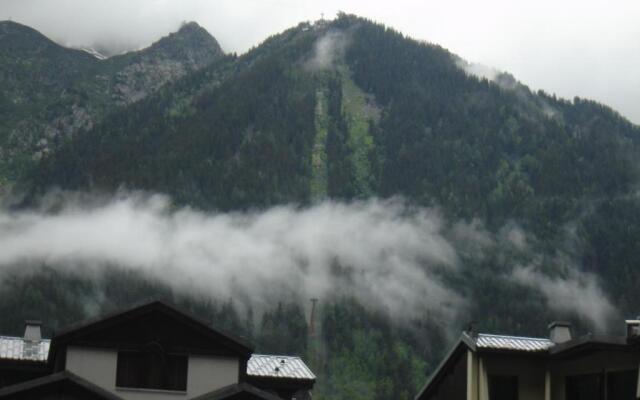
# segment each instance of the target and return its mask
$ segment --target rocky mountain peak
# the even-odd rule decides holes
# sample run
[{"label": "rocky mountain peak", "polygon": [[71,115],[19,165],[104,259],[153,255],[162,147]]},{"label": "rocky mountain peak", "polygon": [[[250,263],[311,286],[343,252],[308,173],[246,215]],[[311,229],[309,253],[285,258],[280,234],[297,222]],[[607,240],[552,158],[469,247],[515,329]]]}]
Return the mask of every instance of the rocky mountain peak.
[{"label": "rocky mountain peak", "polygon": [[195,22],[188,22],[182,24],[179,30],[164,37],[157,41],[148,49],[149,53],[153,53],[154,57],[160,56],[165,58],[183,61],[188,60],[197,68],[208,64],[220,56],[224,54],[217,40],[207,31]]}]

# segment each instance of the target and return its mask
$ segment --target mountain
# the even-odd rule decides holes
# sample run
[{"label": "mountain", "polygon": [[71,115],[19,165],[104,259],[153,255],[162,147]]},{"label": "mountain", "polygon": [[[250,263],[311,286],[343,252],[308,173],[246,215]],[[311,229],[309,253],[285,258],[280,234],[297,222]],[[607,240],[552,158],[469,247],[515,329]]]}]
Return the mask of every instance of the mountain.
[{"label": "mountain", "polygon": [[[335,20],[301,24],[273,37],[241,56],[223,55],[203,30],[192,23],[143,51],[109,59],[110,65],[122,63],[136,70],[157,71],[153,59],[199,59],[172,42],[195,36],[215,50],[216,60],[133,103],[133,90],[119,90],[118,103],[132,103],[111,113],[81,134],[72,135],[34,166],[19,185],[32,199],[52,188],[112,192],[122,187],[170,194],[178,204],[225,211],[262,208],[285,203],[311,204],[326,198],[345,200],[402,195],[416,205],[440,207],[449,220],[481,221],[493,233],[513,222],[540,240],[540,252],[554,252],[571,225],[580,232],[580,249],[574,249],[585,269],[599,272],[607,283],[614,278],[604,270],[629,263],[622,258],[630,239],[620,237],[615,243],[624,247],[611,255],[610,238],[605,240],[598,230],[615,230],[599,215],[612,203],[627,201],[622,209],[631,214],[640,209],[634,197],[637,189],[640,129],[609,108],[592,101],[576,98],[570,101],[541,92],[535,93],[508,74],[501,74],[491,81],[469,73],[463,60],[439,46],[413,40],[390,28],[344,13]],[[633,280],[623,279],[607,288],[623,298],[631,295],[625,283],[640,279],[632,272]],[[80,53],[77,62],[101,64]]]},{"label": "mountain", "polygon": [[[449,221],[478,221],[494,234],[514,223],[537,240],[534,251],[550,257],[559,251],[570,253],[582,270],[600,275],[607,292],[616,297],[624,312],[633,312],[633,282],[640,282],[629,255],[635,253],[627,222],[639,220],[640,204],[637,198],[640,129],[603,104],[578,98],[566,100],[530,89],[506,73],[489,80],[470,74],[464,61],[440,46],[413,40],[389,28],[355,16],[341,14],[336,20],[304,23],[272,37],[241,56],[226,55],[134,103],[113,112],[82,134],[71,136],[33,167],[19,186],[32,200],[53,187],[111,193],[122,187],[170,194],[176,203],[208,210],[246,210],[287,203],[310,204],[326,199],[345,200],[402,196],[415,205],[438,207]],[[483,274],[470,282],[491,285],[490,293],[499,293],[480,260],[470,260],[468,275]],[[509,272],[516,260],[494,260]],[[479,299],[489,299],[485,287],[477,286]],[[510,303],[501,313],[509,316],[515,311]],[[563,267],[556,265],[547,269],[560,275]],[[567,245],[568,231],[577,236]],[[161,48],[154,44],[144,55]],[[135,53],[123,58],[143,56]]]},{"label": "mountain", "polygon": [[423,205],[442,205],[454,218],[479,218],[498,228],[509,219],[525,220],[538,234],[550,234],[560,223],[576,217],[582,208],[594,199],[628,193],[637,181],[635,161],[640,130],[609,108],[587,100],[561,100],[542,92],[534,93],[505,73],[493,82],[465,73],[459,58],[438,46],[416,42],[380,25],[346,15],[330,23],[299,26],[274,37],[239,58],[228,57],[107,118],[84,135],[74,137],[37,167],[34,188],[45,188],[50,184],[69,189],[113,190],[120,186],[170,193],[181,202],[207,209],[232,210],[292,202],[306,204],[326,197],[344,199],[403,195]]},{"label": "mountain", "polygon": [[134,103],[156,91],[165,84],[176,80],[189,73],[200,69],[221,57],[223,53],[216,40],[195,23],[184,24],[179,31],[161,39],[146,49],[106,59],[100,59],[84,51],[62,47],[31,28],[9,21],[1,21],[0,27],[0,118],[0,191],[18,178],[25,168],[53,149],[63,140],[82,130],[89,130],[106,115],[119,107]]},{"label": "mountain", "polygon": [[[568,297],[599,285],[623,315],[637,313],[640,205],[637,193],[640,129],[605,105],[579,98],[567,100],[542,92],[534,92],[507,73],[490,80],[474,75],[466,62],[440,46],[411,39],[394,30],[359,17],[341,14],[336,20],[302,24],[273,36],[241,56],[223,53],[215,40],[193,22],[144,50],[100,60],[83,51],[64,49],[27,27],[11,23],[0,24],[0,117],[0,136],[3,156],[0,173],[13,193],[23,195],[25,208],[53,188],[112,193],[123,187],[170,194],[177,204],[208,210],[235,211],[260,209],[283,204],[310,205],[325,199],[346,200],[401,196],[411,205],[438,207],[446,224],[455,228],[459,221],[482,226],[491,238],[487,253],[479,257],[471,244],[461,257],[459,271],[443,273],[445,281],[470,300],[464,316],[481,321],[486,331],[544,335],[545,324],[556,317],[576,319],[581,327],[592,329],[591,320],[571,309],[551,309],[543,294],[511,279],[517,267],[532,266],[543,272],[546,286],[557,287],[579,273],[587,277],[564,289]],[[446,340],[428,315],[407,330],[348,298],[328,303],[321,316],[323,356],[318,358],[320,398],[409,398],[436,365]],[[171,293],[170,287],[155,287],[140,277],[113,275],[97,288],[54,271],[37,280],[47,295],[31,287],[28,305],[49,310],[41,298],[55,297],[72,316],[82,312],[61,288],[85,297],[111,295],[116,303],[135,300],[128,287],[139,288],[141,293]],[[303,332],[302,310],[279,305],[268,312],[259,341],[267,352],[279,348],[278,329],[285,326],[293,332]],[[197,305],[190,306],[252,334],[251,316],[245,325],[230,305],[220,314],[215,305]],[[17,277],[1,298],[16,299],[29,282]],[[513,239],[508,246],[500,241],[509,226],[526,233],[527,241]],[[315,357],[319,352],[302,336],[297,350]]]}]

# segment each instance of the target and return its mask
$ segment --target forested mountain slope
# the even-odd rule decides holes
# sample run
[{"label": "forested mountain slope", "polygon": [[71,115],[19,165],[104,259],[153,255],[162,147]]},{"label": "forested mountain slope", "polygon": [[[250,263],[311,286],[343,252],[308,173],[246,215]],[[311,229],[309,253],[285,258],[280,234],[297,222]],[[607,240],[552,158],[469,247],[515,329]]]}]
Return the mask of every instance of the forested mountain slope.
[{"label": "forested mountain slope", "polygon": [[324,196],[335,198],[404,195],[423,205],[439,204],[456,217],[481,218],[496,227],[513,218],[529,221],[537,233],[552,234],[553,226],[576,217],[590,200],[629,192],[636,180],[635,158],[640,130],[611,110],[588,100],[575,99],[571,102],[531,91],[505,74],[492,83],[469,75],[460,67],[459,59],[438,46],[416,42],[384,27],[346,15],[329,24],[310,27],[304,24],[273,38],[239,58],[216,63],[136,105],[115,114],[85,134],[77,136],[37,168],[36,189],[52,184],[71,189],[113,189],[122,186],[169,192],[185,203],[209,209],[234,209],[290,202],[306,203]]},{"label": "forested mountain slope", "polygon": [[[490,81],[466,73],[464,60],[436,45],[415,41],[391,29],[354,16],[340,15],[336,20],[302,24],[272,37],[241,56],[223,54],[213,39],[192,23],[146,50],[99,61],[82,52],[60,48],[27,28],[19,39],[46,43],[52,66],[68,63],[71,67],[58,74],[41,76],[54,82],[30,89],[30,78],[7,80],[7,68],[19,59],[1,53],[0,78],[15,100],[30,93],[46,93],[39,109],[3,100],[0,111],[12,116],[2,121],[0,138],[23,138],[25,146],[9,141],[2,149],[15,149],[4,176],[17,181],[13,192],[24,195],[23,208],[33,204],[52,188],[107,193],[124,189],[168,193],[177,205],[216,211],[258,210],[285,204],[310,206],[327,199],[344,201],[401,196],[412,206],[433,207],[442,212],[443,224],[459,234],[458,224],[479,227],[486,239],[480,253],[472,240],[462,241],[458,271],[442,271],[442,280],[469,301],[462,318],[479,320],[483,331],[544,336],[546,323],[559,317],[575,320],[579,329],[593,329],[593,321],[569,307],[553,310],[545,293],[530,284],[536,280],[561,291],[568,305],[597,303],[597,299],[577,299],[582,292],[565,283],[582,273],[577,289],[602,288],[622,315],[636,315],[640,307],[635,295],[639,282],[640,203],[637,195],[640,129],[606,106],[585,99],[564,100],[542,92],[535,93],[506,73]],[[61,325],[69,317],[92,313],[73,305],[68,293],[96,300],[95,308],[108,308],[157,294],[176,298],[190,308],[256,339],[261,350],[305,353],[319,375],[318,398],[409,399],[441,357],[448,339],[432,314],[401,325],[348,297],[325,300],[320,317],[321,334],[307,338],[303,312],[306,296],[274,306],[257,319],[249,309],[239,312],[226,302],[183,298],[165,286],[116,268],[97,282],[45,268],[35,287],[19,275],[3,282],[0,298],[15,299],[23,289],[29,294],[27,303],[0,302],[35,313],[45,310]],[[33,163],[32,149],[42,127],[57,126],[74,107],[88,110],[89,121],[71,117],[73,135],[55,134],[56,142]],[[276,337],[283,331],[296,340],[289,349]],[[331,271],[351,278],[349,266],[335,264]],[[446,328],[457,333],[463,323],[451,320]],[[0,39],[0,51],[16,41]],[[19,322],[11,319],[6,324],[15,330]],[[30,69],[15,66],[18,75]]]}]

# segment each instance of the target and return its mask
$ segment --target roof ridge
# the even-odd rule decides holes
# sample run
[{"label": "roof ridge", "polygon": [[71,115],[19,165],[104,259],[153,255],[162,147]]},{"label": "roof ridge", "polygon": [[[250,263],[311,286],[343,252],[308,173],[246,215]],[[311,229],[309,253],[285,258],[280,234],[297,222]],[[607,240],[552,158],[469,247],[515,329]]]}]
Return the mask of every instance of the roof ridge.
[{"label": "roof ridge", "polygon": [[494,337],[510,338],[519,339],[533,340],[546,341],[551,342],[551,339],[547,338],[533,337],[519,336],[511,335],[495,334],[479,333],[478,335]]},{"label": "roof ridge", "polygon": [[302,358],[298,356],[289,356],[256,354],[252,355],[247,364],[247,374],[252,377],[257,378],[264,377],[294,379],[316,380],[316,376]]},{"label": "roof ridge", "polygon": [[[24,337],[20,336],[12,336],[0,335],[0,339],[5,339],[20,340],[25,341]],[[49,338],[43,338],[39,340],[41,342],[46,341],[50,342],[52,340]]]},{"label": "roof ridge", "polygon": [[300,356],[290,355],[269,354],[256,354],[254,353],[250,355],[252,356],[251,357],[257,356],[255,357],[269,357],[288,358],[293,358],[302,359]]}]

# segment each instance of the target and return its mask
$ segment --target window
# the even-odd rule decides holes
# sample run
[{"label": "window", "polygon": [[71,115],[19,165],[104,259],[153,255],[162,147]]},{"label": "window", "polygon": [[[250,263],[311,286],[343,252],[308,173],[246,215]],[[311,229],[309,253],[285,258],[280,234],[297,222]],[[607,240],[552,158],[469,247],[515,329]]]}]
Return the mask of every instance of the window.
[{"label": "window", "polygon": [[627,371],[608,372],[607,377],[607,398],[614,400],[636,400],[636,382],[638,374],[637,370],[629,370]]},{"label": "window", "polygon": [[493,375],[489,375],[489,400],[518,400],[518,376]]},{"label": "window", "polygon": [[152,345],[143,351],[120,351],[118,355],[116,381],[116,386],[124,388],[136,388],[181,391],[186,391],[187,385],[187,380],[188,358],[186,355],[170,354],[165,353],[159,345]]},{"label": "window", "polygon": [[566,400],[599,400],[604,399],[604,374],[587,374],[585,375],[570,376],[566,378]]}]

